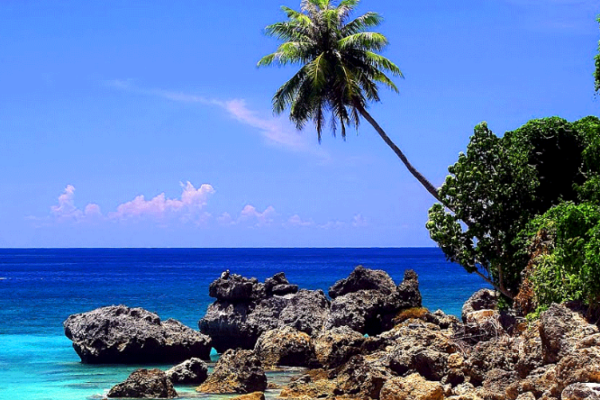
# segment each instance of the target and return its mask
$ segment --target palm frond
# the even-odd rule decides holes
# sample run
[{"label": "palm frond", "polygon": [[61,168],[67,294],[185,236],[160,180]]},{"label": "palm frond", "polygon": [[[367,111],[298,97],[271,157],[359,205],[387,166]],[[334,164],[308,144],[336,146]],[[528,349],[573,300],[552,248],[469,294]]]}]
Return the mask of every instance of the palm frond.
[{"label": "palm frond", "polygon": [[388,43],[387,38],[382,34],[374,32],[360,32],[344,37],[338,41],[338,45],[341,50],[348,49],[354,49],[382,51]]},{"label": "palm frond", "polygon": [[348,23],[342,28],[342,32],[343,36],[346,36],[362,32],[370,28],[376,27],[380,25],[383,21],[383,17],[379,14],[374,12],[369,12],[356,18]]},{"label": "palm frond", "polygon": [[392,75],[397,76],[403,78],[404,76],[399,67],[395,65],[392,61],[385,57],[370,51],[366,51],[365,54],[366,59],[370,62],[371,65],[378,69],[383,69],[392,73]]}]

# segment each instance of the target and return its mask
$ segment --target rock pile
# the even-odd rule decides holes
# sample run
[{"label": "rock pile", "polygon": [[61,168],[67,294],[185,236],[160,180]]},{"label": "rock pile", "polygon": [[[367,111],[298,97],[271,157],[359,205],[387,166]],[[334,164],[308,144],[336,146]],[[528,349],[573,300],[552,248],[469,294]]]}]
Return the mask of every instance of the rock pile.
[{"label": "rock pile", "polygon": [[328,317],[330,304],[324,293],[320,290],[315,291],[299,290],[297,286],[290,284],[282,272],[261,283],[254,278],[248,279],[235,274],[225,274],[210,284],[209,295],[217,300],[210,305],[205,316],[199,322],[200,331],[213,339],[213,345],[219,353],[234,348],[253,349],[259,337],[267,331],[286,326],[311,335],[318,333]]}]

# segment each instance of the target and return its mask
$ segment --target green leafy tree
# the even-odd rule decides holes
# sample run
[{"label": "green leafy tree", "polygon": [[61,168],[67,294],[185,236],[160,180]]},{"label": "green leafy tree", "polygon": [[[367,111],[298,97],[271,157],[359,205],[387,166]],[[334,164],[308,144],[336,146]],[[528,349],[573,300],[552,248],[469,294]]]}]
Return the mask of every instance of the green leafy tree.
[{"label": "green leafy tree", "polygon": [[281,7],[288,19],[266,27],[266,33],[283,42],[274,53],[264,57],[258,62],[258,66],[266,66],[274,64],[300,66],[298,72],[277,90],[273,98],[274,113],[280,114],[289,108],[291,119],[300,130],[310,121],[314,122],[319,140],[329,115],[333,134],[339,128],[345,139],[347,126],[354,126],[358,129],[361,116],[368,121],[414,176],[438,201],[442,201],[436,188],[410,163],[405,155],[389,137],[367,110],[368,102],[380,102],[379,86],[383,85],[397,93],[397,87],[388,75],[402,77],[400,69],[387,58],[379,54],[388,44],[387,38],[381,34],[369,30],[380,25],[383,17],[372,11],[352,19],[350,17],[360,0],[342,0],[335,6],[331,0],[302,0],[300,12],[287,7]]},{"label": "green leafy tree", "polygon": [[[600,92],[600,42],[599,40],[598,51],[598,55],[596,55],[595,60],[595,88],[596,92]],[[600,24],[600,17],[599,16],[597,20]]]},{"label": "green leafy tree", "polygon": [[430,209],[427,227],[433,240],[441,247],[448,259],[461,265],[469,272],[478,274],[507,297],[513,299],[520,282],[520,273],[528,261],[528,255],[519,251],[521,247],[515,241],[531,219],[563,201],[578,199],[577,186],[582,185],[586,179],[583,168],[583,153],[589,140],[585,129],[592,131],[597,118],[572,124],[562,119],[554,117],[529,122],[518,129],[498,138],[484,123],[477,126],[465,154],[460,154],[458,162],[449,168],[450,173],[440,191],[444,204],[454,211],[450,212],[441,204],[436,204]]},{"label": "green leafy tree", "polygon": [[530,278],[533,284],[535,299],[538,307],[548,307],[552,302],[559,303],[565,301],[581,301],[592,309],[597,309],[600,305],[600,206],[589,202],[578,204],[571,202],[564,202],[552,208],[529,223],[524,233],[526,239],[523,243],[526,247],[537,234],[548,238],[550,251],[539,256],[534,260],[535,268]]}]

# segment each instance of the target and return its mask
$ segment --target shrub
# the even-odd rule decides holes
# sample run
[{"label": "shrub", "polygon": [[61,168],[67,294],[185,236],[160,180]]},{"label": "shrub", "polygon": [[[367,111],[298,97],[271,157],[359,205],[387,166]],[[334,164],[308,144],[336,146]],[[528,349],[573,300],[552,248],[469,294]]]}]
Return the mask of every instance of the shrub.
[{"label": "shrub", "polygon": [[450,173],[440,190],[440,195],[448,210],[441,204],[436,204],[430,209],[427,227],[433,240],[437,242],[449,260],[460,264],[469,272],[479,274],[509,298],[514,297],[521,280],[521,272],[528,261],[528,255],[523,253],[515,240],[531,219],[563,201],[577,201],[584,191],[588,171],[584,166],[584,157],[594,158],[593,151],[584,156],[584,151],[590,142],[590,137],[598,137],[600,120],[592,116],[573,124],[556,117],[530,121],[519,129],[498,137],[483,123],[476,127],[465,154],[461,153],[457,162],[448,168]]}]

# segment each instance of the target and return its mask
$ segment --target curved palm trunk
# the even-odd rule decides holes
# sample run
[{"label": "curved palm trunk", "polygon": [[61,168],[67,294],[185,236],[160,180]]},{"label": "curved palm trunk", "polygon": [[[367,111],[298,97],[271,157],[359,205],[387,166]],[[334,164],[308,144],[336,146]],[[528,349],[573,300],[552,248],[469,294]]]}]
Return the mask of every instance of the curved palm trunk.
[{"label": "curved palm trunk", "polygon": [[[445,204],[440,197],[436,188],[410,163],[405,155],[387,135],[385,132],[370,114],[359,103],[355,106],[361,114],[374,128],[385,142],[402,161],[410,172],[425,188],[436,200],[452,211],[452,209]],[[500,284],[498,285],[478,271],[474,272],[500,292],[510,299],[514,298],[514,296],[504,288],[502,281],[502,272],[500,269]]]},{"label": "curved palm trunk", "polygon": [[401,160],[410,172],[425,188],[435,199],[447,207],[440,197],[437,190],[408,160],[404,154],[393,141],[389,138],[385,132],[370,114],[366,110],[362,105],[357,104],[356,107],[361,114],[373,127],[378,133],[384,141],[394,152]]}]

